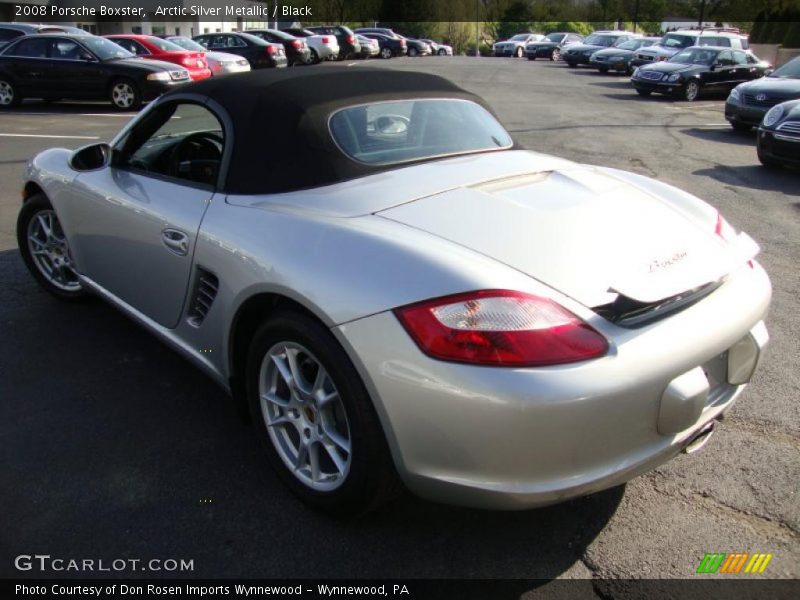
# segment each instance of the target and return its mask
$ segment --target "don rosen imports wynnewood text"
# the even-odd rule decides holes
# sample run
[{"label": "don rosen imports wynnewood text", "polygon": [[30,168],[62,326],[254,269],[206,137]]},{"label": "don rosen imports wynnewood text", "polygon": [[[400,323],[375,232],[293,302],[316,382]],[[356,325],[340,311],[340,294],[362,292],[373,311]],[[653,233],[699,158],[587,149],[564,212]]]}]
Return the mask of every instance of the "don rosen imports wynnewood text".
[{"label": "don rosen imports wynnewood text", "polygon": [[228,585],[205,586],[201,585],[158,585],[154,584],[140,585],[115,584],[103,585],[68,585],[62,584],[32,585],[16,584],[15,595],[60,595],[101,597],[105,596],[146,595],[198,596],[235,594],[239,596],[300,596],[304,594],[321,597],[369,595],[367,596],[410,596],[411,592],[407,586],[402,584],[364,586],[355,586],[318,584],[313,587],[300,586]]}]

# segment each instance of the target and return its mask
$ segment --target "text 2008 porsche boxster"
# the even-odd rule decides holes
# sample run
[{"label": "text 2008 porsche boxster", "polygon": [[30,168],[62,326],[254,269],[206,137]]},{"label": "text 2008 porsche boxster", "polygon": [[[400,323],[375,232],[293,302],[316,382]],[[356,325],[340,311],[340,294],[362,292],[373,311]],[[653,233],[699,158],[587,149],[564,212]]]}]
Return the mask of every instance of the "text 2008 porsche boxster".
[{"label": "text 2008 porsche boxster", "polygon": [[[270,462],[290,488],[312,506],[331,512],[352,513],[377,505],[402,483],[420,496],[450,503],[508,509],[534,507],[614,486],[701,444],[750,379],[768,338],[763,321],[772,295],[768,276],[754,259],[759,247],[702,200],[658,181],[609,168],[593,167],[519,149],[483,100],[440,77],[418,73],[336,67],[319,71],[258,72],[197,83],[159,98],[111,141],[77,150],[51,149],[35,157],[28,166],[18,226],[19,246],[28,268],[45,289],[66,300],[99,294],[183,353],[248,406]],[[280,141],[281,152],[269,151],[268,140]]]}]

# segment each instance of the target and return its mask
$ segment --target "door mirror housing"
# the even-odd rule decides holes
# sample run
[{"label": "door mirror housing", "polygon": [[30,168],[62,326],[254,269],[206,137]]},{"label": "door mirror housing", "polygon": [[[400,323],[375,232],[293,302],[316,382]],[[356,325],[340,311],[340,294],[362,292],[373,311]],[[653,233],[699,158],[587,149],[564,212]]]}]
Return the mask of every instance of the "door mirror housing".
[{"label": "door mirror housing", "polygon": [[74,151],[69,160],[69,164],[72,169],[78,171],[90,171],[100,169],[109,165],[112,152],[110,145],[106,143],[97,143],[80,148]]}]

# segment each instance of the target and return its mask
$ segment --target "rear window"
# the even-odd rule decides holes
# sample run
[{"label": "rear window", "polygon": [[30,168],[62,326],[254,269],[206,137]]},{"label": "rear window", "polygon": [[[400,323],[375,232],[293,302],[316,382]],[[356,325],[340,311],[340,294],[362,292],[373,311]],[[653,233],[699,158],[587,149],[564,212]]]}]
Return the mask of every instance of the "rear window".
[{"label": "rear window", "polygon": [[351,159],[370,165],[387,165],[459,154],[507,149],[513,145],[512,139],[502,126],[486,109],[470,101],[453,99],[419,99],[413,100],[382,102],[341,109],[332,115],[329,122],[330,132],[339,148]]}]

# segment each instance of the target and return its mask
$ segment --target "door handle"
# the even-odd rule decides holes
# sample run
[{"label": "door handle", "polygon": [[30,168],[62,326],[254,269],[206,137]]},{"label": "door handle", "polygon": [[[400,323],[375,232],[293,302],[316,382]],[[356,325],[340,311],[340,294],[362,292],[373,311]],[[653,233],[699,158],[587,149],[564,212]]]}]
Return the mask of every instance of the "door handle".
[{"label": "door handle", "polygon": [[189,240],[187,235],[181,231],[173,229],[164,229],[162,232],[162,241],[169,250],[174,253],[181,256],[185,256],[188,254]]}]

